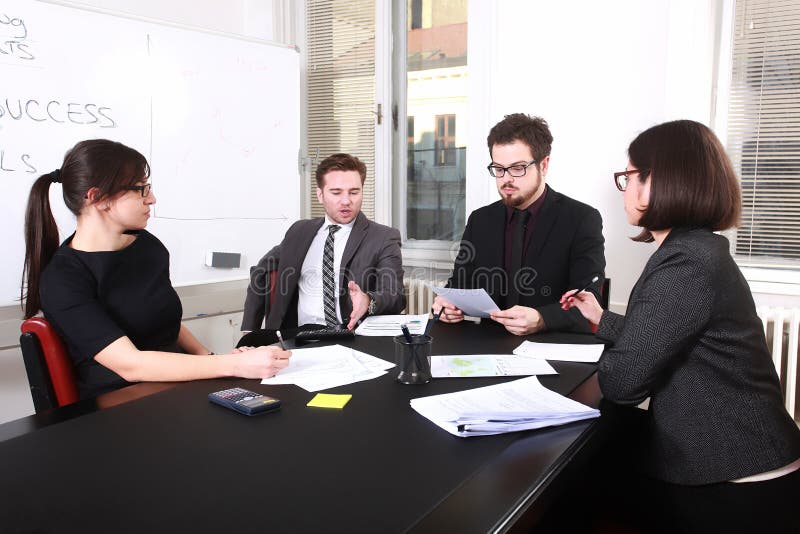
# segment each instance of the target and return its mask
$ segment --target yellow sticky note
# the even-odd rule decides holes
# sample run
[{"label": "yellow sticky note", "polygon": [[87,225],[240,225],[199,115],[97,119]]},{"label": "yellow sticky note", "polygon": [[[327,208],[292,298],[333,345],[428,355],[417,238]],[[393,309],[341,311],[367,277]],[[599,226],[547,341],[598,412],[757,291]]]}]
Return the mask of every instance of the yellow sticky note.
[{"label": "yellow sticky note", "polygon": [[312,400],[308,402],[307,406],[313,407],[332,408],[342,409],[349,401],[353,395],[349,394],[327,394],[319,393]]}]

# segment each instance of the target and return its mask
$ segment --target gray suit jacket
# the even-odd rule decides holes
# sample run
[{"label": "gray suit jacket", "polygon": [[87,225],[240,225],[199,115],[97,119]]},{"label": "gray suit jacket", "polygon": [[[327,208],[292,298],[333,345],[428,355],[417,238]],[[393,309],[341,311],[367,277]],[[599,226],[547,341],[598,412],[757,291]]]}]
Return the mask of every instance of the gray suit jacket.
[{"label": "gray suit jacket", "polygon": [[[403,273],[399,230],[370,221],[363,213],[359,213],[348,239],[342,258],[339,276],[339,302],[343,320],[347,322],[352,311],[352,305],[347,288],[348,281],[354,280],[362,290],[370,294],[375,302],[375,314],[393,314],[402,312],[406,303],[403,284]],[[299,281],[303,262],[315,235],[324,222],[324,217],[295,222],[287,231],[282,242],[267,253],[251,271],[251,282],[247,291],[241,330],[260,330],[263,318],[267,312],[266,328],[272,330],[297,326],[297,285]],[[269,306],[268,293],[269,289],[268,272],[278,270],[273,306]]]},{"label": "gray suit jacket", "polygon": [[649,396],[648,427],[641,452],[644,470],[657,478],[677,484],[700,485],[735,479],[783,467],[800,457],[800,431],[784,408],[780,385],[747,282],[730,255],[728,240],[705,229],[674,229],[650,259],[630,296],[626,317],[604,311],[596,336],[613,343],[604,352],[597,371],[602,392],[609,401],[634,406]]}]

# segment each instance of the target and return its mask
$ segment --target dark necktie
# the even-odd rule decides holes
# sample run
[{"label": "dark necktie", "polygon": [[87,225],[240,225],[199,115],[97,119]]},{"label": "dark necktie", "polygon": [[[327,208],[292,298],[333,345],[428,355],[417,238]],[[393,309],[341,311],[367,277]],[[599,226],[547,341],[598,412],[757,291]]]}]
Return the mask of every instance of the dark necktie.
[{"label": "dark necktie", "polygon": [[328,228],[329,234],[326,239],[324,246],[322,267],[323,289],[323,301],[326,325],[330,326],[334,326],[338,323],[336,311],[336,286],[334,274],[334,234],[341,228],[337,225],[330,225]]},{"label": "dark necktie", "polygon": [[524,247],[524,242],[526,227],[531,214],[528,210],[524,210],[514,209],[512,217],[512,244],[511,257],[508,276],[508,282],[509,286],[507,304],[508,308],[518,304],[520,296],[517,284],[517,276],[522,266],[522,262]]}]

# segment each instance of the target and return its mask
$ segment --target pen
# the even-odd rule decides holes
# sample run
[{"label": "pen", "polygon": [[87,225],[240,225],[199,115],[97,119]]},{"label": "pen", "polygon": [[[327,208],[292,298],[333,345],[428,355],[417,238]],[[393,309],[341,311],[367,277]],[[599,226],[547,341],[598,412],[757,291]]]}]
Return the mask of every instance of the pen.
[{"label": "pen", "polygon": [[426,328],[424,334],[425,335],[427,336],[432,325],[434,323],[438,321],[440,316],[441,310],[437,313],[432,311],[434,310],[432,308],[431,311],[433,314],[432,320],[431,320],[427,323]]},{"label": "pen", "polygon": [[[401,324],[401,330],[405,339],[410,346],[413,358],[418,371],[421,371],[422,367],[421,361],[417,353],[416,348],[413,343],[413,339],[408,328],[406,324]],[[411,361],[410,358],[404,367],[404,372],[407,372]]]},{"label": "pen", "polygon": [[285,351],[286,349],[282,336],[279,330],[276,330],[276,334],[280,344],[281,348],[281,349]]},{"label": "pen", "polygon": [[582,289],[578,289],[573,292],[569,294],[567,298],[571,298],[580,293],[581,292],[585,291],[593,284],[599,280],[599,276],[595,275]]}]

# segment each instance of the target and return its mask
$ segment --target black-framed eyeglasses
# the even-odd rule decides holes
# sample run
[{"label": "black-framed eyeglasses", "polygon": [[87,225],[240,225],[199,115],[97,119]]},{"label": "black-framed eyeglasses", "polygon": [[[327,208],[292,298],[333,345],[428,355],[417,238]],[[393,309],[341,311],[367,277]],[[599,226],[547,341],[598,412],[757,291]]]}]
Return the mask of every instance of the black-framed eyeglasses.
[{"label": "black-framed eyeglasses", "polygon": [[629,175],[639,173],[639,174],[646,173],[646,170],[638,169],[633,169],[614,173],[614,178],[615,184],[619,191],[625,191],[627,187],[628,183]]},{"label": "black-framed eyeglasses", "polygon": [[148,183],[143,185],[131,186],[127,186],[123,188],[124,190],[137,191],[141,193],[142,198],[145,198],[149,196],[152,190],[152,184]]},{"label": "black-framed eyeglasses", "polygon": [[502,178],[506,172],[513,177],[521,177],[526,175],[528,167],[537,163],[535,159],[527,163],[519,163],[506,167],[495,164],[488,165],[487,168],[491,176],[497,178]]}]

